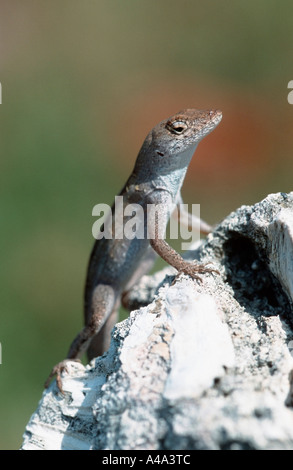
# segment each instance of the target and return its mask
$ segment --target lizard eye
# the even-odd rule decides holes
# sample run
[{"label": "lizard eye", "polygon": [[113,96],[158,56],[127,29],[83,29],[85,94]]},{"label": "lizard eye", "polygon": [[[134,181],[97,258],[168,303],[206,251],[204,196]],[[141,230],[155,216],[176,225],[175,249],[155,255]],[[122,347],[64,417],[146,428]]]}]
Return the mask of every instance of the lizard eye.
[{"label": "lizard eye", "polygon": [[184,133],[185,131],[188,127],[186,122],[181,120],[180,120],[172,122],[168,121],[166,125],[166,128],[171,132],[179,135],[180,134]]}]

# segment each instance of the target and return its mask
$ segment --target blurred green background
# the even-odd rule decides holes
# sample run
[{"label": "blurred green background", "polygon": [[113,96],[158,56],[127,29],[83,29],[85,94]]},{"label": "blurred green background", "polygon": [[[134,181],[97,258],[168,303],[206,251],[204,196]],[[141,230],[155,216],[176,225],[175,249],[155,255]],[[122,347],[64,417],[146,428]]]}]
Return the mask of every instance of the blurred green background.
[{"label": "blurred green background", "polygon": [[0,340],[2,347],[2,363],[0,367],[0,449],[16,449],[21,445],[24,428],[41,396],[44,381],[53,365],[64,357],[71,341],[82,325],[83,286],[89,254],[93,244],[91,230],[94,220],[91,214],[94,205],[101,202],[110,204],[130,173],[138,151],[148,131],[161,120],[186,107],[219,108],[223,113],[223,121],[214,133],[201,143],[189,170],[184,187],[185,203],[201,203],[201,216],[214,224],[242,204],[253,204],[272,192],[292,190],[293,107],[287,103],[288,82],[293,79],[293,53],[292,2],[267,0],[228,1],[170,0],[52,0],[48,2],[37,0],[1,0],[0,5],[0,42],[2,101],[0,106],[1,178],[1,295]]}]

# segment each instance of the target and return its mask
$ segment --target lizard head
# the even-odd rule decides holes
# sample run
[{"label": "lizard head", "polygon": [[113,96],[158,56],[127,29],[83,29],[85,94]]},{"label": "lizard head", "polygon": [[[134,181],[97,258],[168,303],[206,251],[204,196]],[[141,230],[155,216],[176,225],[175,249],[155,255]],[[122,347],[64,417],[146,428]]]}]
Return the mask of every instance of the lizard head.
[{"label": "lizard head", "polygon": [[167,147],[172,149],[175,153],[184,151],[191,146],[197,145],[199,141],[203,139],[208,134],[218,125],[222,117],[222,113],[218,110],[208,110],[186,109],[161,122],[157,127],[156,134],[161,142],[164,142]]},{"label": "lizard head", "polygon": [[164,133],[165,130],[166,140],[174,140],[174,137],[177,137],[176,142],[182,142],[186,141],[186,146],[189,143],[197,143],[214,129],[218,125],[222,118],[222,113],[218,110],[206,110],[186,109],[176,114],[170,118],[160,123],[159,126]]},{"label": "lizard head", "polygon": [[146,140],[149,146],[148,153],[152,155],[153,163],[160,166],[160,171],[164,171],[172,170],[177,166],[178,168],[186,166],[190,161],[198,143],[218,125],[222,118],[222,113],[218,110],[208,110],[186,109],[159,123],[151,132]]},{"label": "lizard head", "polygon": [[146,138],[136,161],[135,174],[142,179],[171,174],[177,170],[181,171],[187,167],[199,142],[215,128],[221,120],[223,114],[218,110],[208,110],[186,109],[171,117],[162,121],[153,128]]}]

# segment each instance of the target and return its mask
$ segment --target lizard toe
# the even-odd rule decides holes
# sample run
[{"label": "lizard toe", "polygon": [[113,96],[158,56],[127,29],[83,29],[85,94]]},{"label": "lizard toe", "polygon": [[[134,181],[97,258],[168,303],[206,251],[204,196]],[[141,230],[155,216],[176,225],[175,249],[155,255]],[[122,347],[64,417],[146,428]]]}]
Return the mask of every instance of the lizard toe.
[{"label": "lizard toe", "polygon": [[45,388],[48,388],[52,378],[56,375],[56,383],[59,390],[64,395],[64,391],[62,385],[62,378],[61,376],[63,372],[64,372],[68,373],[68,369],[67,366],[68,362],[73,361],[80,362],[80,360],[78,359],[65,359],[54,366],[48,378],[45,383]]},{"label": "lizard toe", "polygon": [[183,273],[188,275],[194,279],[198,280],[198,281],[202,282],[202,277],[200,276],[201,274],[210,273],[215,273],[220,274],[218,273],[220,272],[213,268],[210,268],[206,267],[206,264],[199,264],[195,262],[186,262],[186,264],[180,269],[179,273]]}]

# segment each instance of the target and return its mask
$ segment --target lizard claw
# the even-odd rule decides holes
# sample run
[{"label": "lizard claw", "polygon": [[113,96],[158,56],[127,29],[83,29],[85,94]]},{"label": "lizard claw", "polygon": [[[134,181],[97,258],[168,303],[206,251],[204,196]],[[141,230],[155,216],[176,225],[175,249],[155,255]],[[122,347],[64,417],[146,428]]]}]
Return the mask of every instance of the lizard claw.
[{"label": "lizard claw", "polygon": [[178,274],[176,277],[180,274],[183,273],[188,275],[194,279],[198,280],[198,281],[202,282],[202,278],[201,278],[200,274],[211,273],[215,273],[220,274],[218,270],[211,268],[206,267],[206,265],[211,263],[199,264],[195,262],[187,262],[178,270]]},{"label": "lizard claw", "polygon": [[78,359],[65,359],[54,366],[48,378],[45,383],[45,388],[48,388],[50,382],[54,375],[56,375],[56,383],[58,388],[60,392],[64,395],[64,391],[62,387],[62,380],[61,375],[64,371],[68,374],[68,370],[67,365],[69,361],[82,362]]}]

